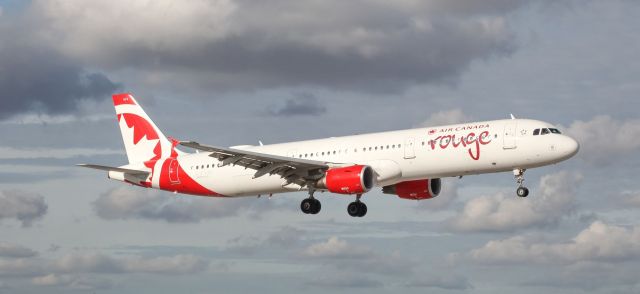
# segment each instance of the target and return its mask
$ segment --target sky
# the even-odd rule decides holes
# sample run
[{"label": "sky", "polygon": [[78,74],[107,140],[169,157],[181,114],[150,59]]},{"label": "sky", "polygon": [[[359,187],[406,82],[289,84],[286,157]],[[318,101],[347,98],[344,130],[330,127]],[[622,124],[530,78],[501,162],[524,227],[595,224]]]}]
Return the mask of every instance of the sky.
[{"label": "sky", "polygon": [[[636,63],[640,45],[640,2],[628,0],[453,1],[449,0],[346,1],[144,0],[0,0],[0,293],[212,293],[281,292],[336,293],[510,293],[640,293],[640,185],[637,180],[640,146],[640,64]],[[581,143],[580,153],[567,162],[527,171],[525,180],[532,193],[525,199],[516,198],[512,173],[490,174],[443,180],[443,193],[432,200],[408,201],[373,190],[362,198],[369,208],[366,218],[350,218],[345,210],[352,197],[321,193],[322,211],[317,215],[303,215],[298,208],[306,193],[292,193],[259,198],[221,199],[185,196],[128,186],[107,179],[105,173],[73,167],[79,162],[121,166],[126,160],[110,96],[118,92],[132,92],[165,135],[220,146],[281,142],[481,120],[509,118],[509,114],[551,122]]]}]

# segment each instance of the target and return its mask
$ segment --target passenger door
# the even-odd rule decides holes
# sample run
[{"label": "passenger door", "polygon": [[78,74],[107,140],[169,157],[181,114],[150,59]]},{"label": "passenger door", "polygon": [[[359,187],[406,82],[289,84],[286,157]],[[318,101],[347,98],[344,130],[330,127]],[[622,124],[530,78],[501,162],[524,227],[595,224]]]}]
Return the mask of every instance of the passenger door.
[{"label": "passenger door", "polygon": [[509,122],[505,125],[504,129],[503,140],[503,149],[513,149],[517,148],[516,141],[516,137],[517,123],[515,122]]},{"label": "passenger door", "polygon": [[414,146],[415,140],[412,138],[407,138],[404,143],[404,158],[407,159],[412,159],[416,157],[415,154]]}]

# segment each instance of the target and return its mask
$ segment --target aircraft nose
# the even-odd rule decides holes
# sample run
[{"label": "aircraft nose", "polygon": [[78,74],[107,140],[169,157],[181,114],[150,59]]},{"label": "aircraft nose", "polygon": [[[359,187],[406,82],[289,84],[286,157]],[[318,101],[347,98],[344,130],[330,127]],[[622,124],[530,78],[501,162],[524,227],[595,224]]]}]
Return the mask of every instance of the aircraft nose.
[{"label": "aircraft nose", "polygon": [[579,150],[580,146],[578,142],[574,139],[570,137],[566,136],[565,135],[565,139],[562,145],[562,151],[565,157],[569,158],[575,155]]}]

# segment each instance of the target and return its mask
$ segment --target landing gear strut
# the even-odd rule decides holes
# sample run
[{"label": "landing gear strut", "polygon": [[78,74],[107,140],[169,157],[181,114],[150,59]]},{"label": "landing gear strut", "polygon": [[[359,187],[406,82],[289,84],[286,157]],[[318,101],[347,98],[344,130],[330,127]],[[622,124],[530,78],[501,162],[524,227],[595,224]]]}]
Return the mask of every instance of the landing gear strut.
[{"label": "landing gear strut", "polygon": [[313,197],[314,191],[315,193],[315,188],[309,187],[309,198],[303,199],[300,206],[303,213],[308,214],[317,214],[321,209],[321,202]]},{"label": "landing gear strut", "polygon": [[349,215],[353,217],[363,217],[367,212],[367,206],[363,203],[360,200],[360,196],[361,198],[362,194],[358,194],[356,197],[356,201],[353,202],[348,205],[347,210]]},{"label": "landing gear strut", "polygon": [[517,196],[522,197],[527,197],[529,193],[529,189],[524,186],[524,175],[525,169],[514,169],[513,173],[515,178],[518,185],[518,187],[516,191]]}]

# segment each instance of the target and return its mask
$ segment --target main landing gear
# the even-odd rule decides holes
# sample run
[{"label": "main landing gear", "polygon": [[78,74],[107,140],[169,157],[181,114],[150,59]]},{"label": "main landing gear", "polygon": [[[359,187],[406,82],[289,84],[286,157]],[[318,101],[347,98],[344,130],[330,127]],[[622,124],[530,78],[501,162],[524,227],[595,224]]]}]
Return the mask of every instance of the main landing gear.
[{"label": "main landing gear", "polygon": [[356,201],[353,202],[348,205],[347,210],[348,214],[353,217],[363,217],[367,212],[367,206],[363,203],[360,200],[360,196],[361,198],[362,194],[358,194],[356,198]]},{"label": "main landing gear", "polygon": [[313,193],[315,192],[315,189],[311,188],[309,190],[309,198],[307,198],[302,201],[300,206],[303,213],[308,214],[317,214],[321,209],[321,202],[313,197]]},{"label": "main landing gear", "polygon": [[529,193],[529,192],[528,188],[524,187],[524,175],[525,169],[514,169],[513,171],[518,187],[516,191],[517,196],[522,197],[527,197]]}]

